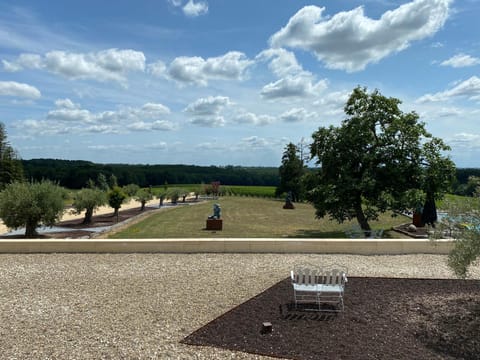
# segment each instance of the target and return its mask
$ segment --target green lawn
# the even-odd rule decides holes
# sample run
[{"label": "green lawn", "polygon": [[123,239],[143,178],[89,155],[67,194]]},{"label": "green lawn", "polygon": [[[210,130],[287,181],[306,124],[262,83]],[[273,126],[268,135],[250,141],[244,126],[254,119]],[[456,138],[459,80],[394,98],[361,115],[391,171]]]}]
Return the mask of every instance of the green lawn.
[{"label": "green lawn", "polygon": [[[305,238],[338,238],[345,237],[344,232],[357,225],[356,221],[341,224],[327,219],[316,219],[314,209],[310,204],[295,204],[296,210],[283,210],[283,201],[269,199],[228,196],[215,201],[222,207],[223,231],[204,231],[207,217],[212,214],[213,201],[206,202],[191,206],[179,206],[175,208],[159,212],[138,223],[132,225],[126,229],[110,236],[112,238],[248,238],[271,237],[278,238],[284,237]],[[372,228],[389,230],[392,226],[407,222],[408,218],[401,216],[392,218],[389,214],[383,214],[378,221],[371,223]],[[388,232],[384,236],[401,237],[398,233]]]}]

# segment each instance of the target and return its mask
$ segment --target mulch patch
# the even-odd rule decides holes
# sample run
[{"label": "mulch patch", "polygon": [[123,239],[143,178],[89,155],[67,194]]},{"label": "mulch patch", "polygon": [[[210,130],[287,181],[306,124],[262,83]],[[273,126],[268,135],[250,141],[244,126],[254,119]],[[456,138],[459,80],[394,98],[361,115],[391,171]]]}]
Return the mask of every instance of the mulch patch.
[{"label": "mulch patch", "polygon": [[83,218],[59,222],[56,226],[69,228],[76,229],[95,228],[96,227],[111,226],[116,224],[127,220],[138,215],[157,209],[152,207],[145,207],[142,212],[139,207],[119,211],[118,218],[114,215],[113,211],[110,213],[99,215],[93,215],[91,224],[83,224]]},{"label": "mulch patch", "polygon": [[[193,345],[211,346],[257,354],[290,359],[473,359],[478,359],[480,352],[480,280],[428,279],[409,279],[350,277],[345,292],[345,311],[340,313],[312,312],[294,308],[292,287],[289,279],[285,279],[239,306],[234,308],[186,337],[182,342]],[[262,334],[262,322],[271,322],[272,333]]]}]

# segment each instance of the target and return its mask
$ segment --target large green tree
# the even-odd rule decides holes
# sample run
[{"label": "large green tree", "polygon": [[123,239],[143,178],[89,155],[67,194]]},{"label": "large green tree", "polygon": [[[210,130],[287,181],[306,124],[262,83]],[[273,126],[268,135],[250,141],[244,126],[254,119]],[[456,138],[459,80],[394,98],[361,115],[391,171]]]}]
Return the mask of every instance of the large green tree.
[{"label": "large green tree", "polygon": [[327,215],[340,222],[347,220],[356,219],[363,230],[370,231],[369,221],[377,219],[379,213],[389,210],[400,211],[413,206],[410,202],[412,192],[423,192],[425,198],[429,201],[438,197],[446,191],[454,173],[454,166],[451,160],[441,154],[450,149],[440,139],[432,137],[425,129],[425,124],[419,121],[419,116],[414,112],[405,113],[400,110],[400,100],[383,96],[378,90],[368,93],[366,88],[357,87],[352,92],[344,108],[344,112],[347,116],[338,127],[319,128],[313,135],[311,154],[319,168],[314,180],[309,179],[308,199],[315,205],[317,217],[323,217]]},{"label": "large green tree", "polygon": [[21,227],[25,227],[25,237],[30,238],[37,236],[36,228],[41,224],[48,226],[53,226],[61,217],[64,211],[64,200],[66,196],[66,191],[61,187],[49,181],[43,181],[38,183],[16,182],[8,184],[0,194],[0,216],[7,227],[17,229]]},{"label": "large green tree", "polygon": [[79,214],[85,211],[85,216],[82,224],[91,224],[94,211],[99,207],[107,203],[107,197],[105,192],[97,188],[84,188],[74,193],[73,203],[72,205],[74,213]]},{"label": "large green tree", "polygon": [[283,193],[290,193],[294,202],[301,200],[304,190],[303,191],[302,177],[305,173],[305,169],[303,161],[299,153],[298,147],[292,143],[289,143],[285,148],[282,158],[282,165],[279,167],[280,183],[276,190],[276,195],[279,195]]},{"label": "large green tree", "polygon": [[0,123],[0,189],[4,189],[5,185],[17,180],[21,180],[23,177],[23,171],[21,162],[17,154],[10,144],[7,140],[7,136],[4,125],[3,123]]}]

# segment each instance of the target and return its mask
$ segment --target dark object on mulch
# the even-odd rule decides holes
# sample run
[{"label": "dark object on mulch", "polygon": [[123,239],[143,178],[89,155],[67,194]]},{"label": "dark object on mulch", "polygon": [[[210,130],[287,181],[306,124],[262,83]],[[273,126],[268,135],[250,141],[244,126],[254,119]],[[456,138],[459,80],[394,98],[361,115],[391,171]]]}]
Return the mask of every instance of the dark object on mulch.
[{"label": "dark object on mulch", "polygon": [[[296,310],[292,303],[293,293],[289,279],[284,280],[214,320],[185,338],[182,342],[193,345],[213,346],[234,350],[289,359],[466,359],[478,359],[480,352],[480,280],[454,280],[367,278],[351,277],[347,285],[345,295],[345,313],[333,313]],[[272,333],[261,334],[263,322],[272,322]]]}]

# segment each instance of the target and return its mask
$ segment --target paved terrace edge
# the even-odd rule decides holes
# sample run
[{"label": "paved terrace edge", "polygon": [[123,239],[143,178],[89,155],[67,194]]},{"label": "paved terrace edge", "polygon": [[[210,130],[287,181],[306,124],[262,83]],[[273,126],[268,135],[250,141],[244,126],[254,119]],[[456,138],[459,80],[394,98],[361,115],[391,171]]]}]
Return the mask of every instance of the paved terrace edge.
[{"label": "paved terrace edge", "polygon": [[100,239],[0,239],[0,253],[316,253],[375,255],[415,254],[447,254],[453,249],[454,241],[450,240],[406,239],[290,239],[268,238],[229,238],[201,239]]}]

